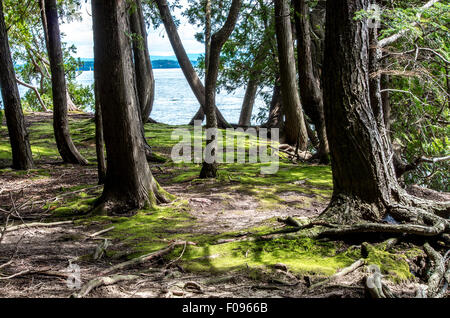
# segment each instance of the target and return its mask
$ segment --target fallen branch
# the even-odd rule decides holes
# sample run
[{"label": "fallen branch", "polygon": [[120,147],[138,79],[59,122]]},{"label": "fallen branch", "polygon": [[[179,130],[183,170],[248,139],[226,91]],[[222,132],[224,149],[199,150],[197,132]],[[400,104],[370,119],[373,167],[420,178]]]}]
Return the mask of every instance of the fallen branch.
[{"label": "fallen branch", "polygon": [[[6,233],[19,230],[24,228],[43,227],[50,227],[68,224],[73,224],[73,221],[60,221],[62,222],[44,223],[26,223],[19,225],[10,227],[6,227],[6,232]],[[5,230],[5,228],[2,228],[2,231]]]},{"label": "fallen branch", "polygon": [[112,227],[105,229],[89,235],[88,238],[93,238],[100,235],[108,232],[116,228],[113,225]]},{"label": "fallen branch", "polygon": [[88,192],[103,187],[103,185],[98,185],[96,186],[89,187],[87,188],[81,189],[74,191],[61,194],[55,197],[44,200],[37,201],[22,205],[21,208],[31,206],[33,206],[37,204],[46,204],[50,202],[50,201],[54,201],[52,202],[59,200],[59,199],[70,195],[75,194],[82,192]]},{"label": "fallen branch", "polygon": [[155,252],[143,255],[125,262],[115,265],[101,272],[101,275],[105,275],[120,269],[124,269],[132,266],[144,263],[168,254],[177,246],[186,245],[184,244],[191,245],[196,245],[195,243],[182,241],[177,241],[179,242],[174,242],[170,244],[165,248]]},{"label": "fallen branch", "polygon": [[313,289],[335,280],[338,278],[342,277],[354,271],[360,267],[366,264],[366,262],[364,259],[360,259],[355,262],[349,266],[343,269],[339,272],[322,281],[310,286],[310,289]]},{"label": "fallen branch", "polygon": [[16,277],[28,275],[34,275],[39,274],[37,275],[54,276],[63,278],[67,278],[70,276],[69,274],[55,271],[49,270],[49,268],[43,268],[45,269],[35,270],[30,270],[30,269],[22,271],[6,277],[0,277],[0,280],[8,280]]},{"label": "fallen branch", "polygon": [[132,275],[115,275],[111,276],[99,277],[92,280],[85,284],[78,293],[74,293],[69,297],[74,298],[82,298],[88,295],[92,290],[101,286],[106,286],[115,284],[122,281],[128,281],[137,279],[140,276]]}]

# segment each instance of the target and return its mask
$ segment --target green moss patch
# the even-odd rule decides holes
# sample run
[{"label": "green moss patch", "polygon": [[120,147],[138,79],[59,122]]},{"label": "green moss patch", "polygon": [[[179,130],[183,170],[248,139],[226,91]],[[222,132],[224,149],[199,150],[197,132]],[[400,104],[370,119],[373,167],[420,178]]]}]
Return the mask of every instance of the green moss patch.
[{"label": "green moss patch", "polygon": [[251,241],[239,241],[216,245],[190,246],[184,254],[182,266],[187,269],[193,271],[203,271],[222,272],[252,268],[272,268],[275,264],[280,263],[286,264],[291,272],[297,273],[319,275],[330,275],[334,273],[339,269],[350,265],[358,257],[357,253],[345,253],[335,254],[338,246],[336,243],[330,243],[320,242],[310,238],[304,238],[300,237],[295,239],[285,239],[281,238],[268,241],[261,240]]},{"label": "green moss patch", "polygon": [[376,247],[367,243],[363,243],[365,248],[368,254],[366,258],[368,264],[373,264],[379,266],[382,274],[386,275],[390,279],[397,282],[405,281],[413,278],[413,275],[411,274],[407,260],[407,256],[404,254],[393,253],[386,251],[381,247]]}]

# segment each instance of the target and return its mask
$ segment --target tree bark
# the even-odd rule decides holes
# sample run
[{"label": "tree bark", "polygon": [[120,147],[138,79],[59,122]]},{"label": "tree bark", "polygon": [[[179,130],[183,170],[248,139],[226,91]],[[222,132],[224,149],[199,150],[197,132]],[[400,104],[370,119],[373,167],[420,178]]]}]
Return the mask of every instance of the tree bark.
[{"label": "tree bark", "polygon": [[275,0],[275,14],[276,34],[279,54],[280,68],[281,90],[285,120],[284,132],[286,139],[286,143],[293,145],[298,145],[300,150],[304,151],[307,149],[308,139],[307,132],[304,121],[302,107],[300,101],[297,82],[295,60],[292,36],[292,28],[290,18],[290,6],[287,0]]},{"label": "tree bark", "polygon": [[[45,1],[47,0],[38,0],[39,5],[40,9],[41,19],[44,33],[44,37],[48,54],[49,54],[50,57],[49,34],[48,23],[47,21],[48,19],[45,12]],[[79,109],[73,102],[66,85],[65,91],[66,90],[67,107],[68,111],[79,111]],[[40,74],[44,75],[42,72]],[[49,75],[48,73],[45,75]],[[45,61],[42,62],[45,63]]]},{"label": "tree bark", "polygon": [[159,202],[167,202],[168,198],[166,193],[159,187],[151,172],[145,156],[144,145],[141,133],[141,121],[135,87],[133,72],[133,63],[131,57],[131,44],[128,38],[127,4],[125,0],[92,0],[94,40],[95,72],[95,84],[98,90],[99,104],[101,105],[104,137],[107,155],[107,166],[104,190],[98,204],[100,210],[105,210],[111,214],[123,214],[135,209],[151,206]]},{"label": "tree bark", "polygon": [[[187,55],[177,31],[177,28],[174,22],[168,5],[167,0],[155,0],[157,5],[168,36],[180,66],[193,92],[200,104],[202,109],[196,114],[195,118],[201,118],[203,121],[204,115],[204,110],[203,110],[205,103],[205,88],[200,80]],[[216,106],[215,107],[218,123],[221,128],[226,128],[230,126]],[[193,125],[194,117],[189,124]]]},{"label": "tree bark", "polygon": [[305,112],[312,121],[316,129],[319,142],[318,154],[320,162],[324,164],[329,164],[329,151],[328,140],[326,134],[326,129],[323,106],[323,97],[319,79],[315,76],[311,49],[312,45],[311,39],[309,17],[309,6],[306,0],[294,0],[295,18],[297,41],[297,50],[299,74],[299,79],[300,95],[303,108]]},{"label": "tree bark", "polygon": [[48,33],[48,44],[52,82],[53,104],[53,125],[57,147],[60,154],[64,162],[83,165],[87,164],[87,160],[83,158],[74,145],[69,132],[67,108],[67,90],[65,77],[60,35],[56,0],[45,0],[45,13],[47,21]]},{"label": "tree bark", "polygon": [[334,188],[331,203],[321,216],[337,223],[354,223],[358,220],[371,221],[379,221],[389,213],[397,222],[414,222],[426,226],[436,233],[448,231],[449,223],[442,217],[449,217],[449,203],[437,203],[408,196],[398,183],[394,169],[391,146],[382,119],[379,96],[371,90],[369,71],[373,64],[370,60],[370,41],[367,20],[354,20],[356,12],[368,9],[369,0],[356,1],[346,0],[327,1],[326,41],[324,67],[324,108],[331,155]]},{"label": "tree bark", "polygon": [[240,117],[238,125],[246,127],[250,126],[251,121],[251,117],[254,105],[256,98],[258,87],[260,83],[262,74],[262,70],[259,64],[263,63],[266,57],[267,39],[265,34],[265,38],[262,39],[260,46],[256,55],[253,64],[246,90],[241,110]]},{"label": "tree bark", "polygon": [[[212,35],[210,49],[210,53],[207,72],[206,73],[206,80],[205,103],[204,109],[206,114],[206,128],[217,128],[217,119],[215,109],[215,103],[217,80],[220,63],[220,54],[223,46],[230,36],[236,25],[241,5],[241,0],[233,0],[231,6],[227,19],[222,28]],[[215,178],[217,173],[217,162],[208,163],[204,160],[199,178]],[[206,142],[207,146],[213,142],[218,142],[208,138]]]},{"label": "tree bark", "polygon": [[279,78],[278,76],[273,88],[272,98],[271,100],[269,112],[269,117],[267,123],[262,126],[265,128],[277,128],[281,129],[283,125],[283,111],[281,93],[281,88]]},{"label": "tree bark", "polygon": [[0,84],[6,120],[12,153],[12,168],[19,170],[28,170],[34,167],[29,140],[22,109],[19,92],[17,85],[13,62],[11,56],[6,27],[4,19],[3,8],[3,2],[0,0]]},{"label": "tree bark", "polygon": [[130,15],[130,24],[132,33],[135,35],[133,42],[134,68],[136,77],[136,83],[142,119],[144,124],[147,122],[152,110],[155,96],[155,82],[148,46],[147,35],[141,0],[136,0],[135,3],[136,6]]},{"label": "tree bark", "polygon": [[251,121],[251,117],[256,97],[259,84],[259,80],[255,78],[250,78],[248,82],[243,102],[242,106],[238,125],[244,127],[250,126]]},{"label": "tree bark", "polygon": [[104,184],[106,176],[106,161],[104,153],[104,143],[103,126],[101,106],[99,102],[98,91],[96,87],[95,88],[95,130],[96,150],[97,160],[98,182],[100,184]]}]

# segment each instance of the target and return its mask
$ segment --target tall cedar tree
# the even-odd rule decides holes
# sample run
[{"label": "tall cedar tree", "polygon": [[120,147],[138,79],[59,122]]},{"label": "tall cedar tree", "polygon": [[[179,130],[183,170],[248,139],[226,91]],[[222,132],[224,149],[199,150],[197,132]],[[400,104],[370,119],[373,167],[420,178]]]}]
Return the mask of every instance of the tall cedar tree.
[{"label": "tall cedar tree", "polygon": [[275,18],[276,34],[278,46],[279,61],[281,85],[282,105],[284,110],[285,118],[284,132],[287,144],[298,145],[299,150],[306,150],[308,143],[308,137],[304,119],[303,112],[298,91],[296,66],[294,53],[290,12],[290,3],[286,0],[275,0]]},{"label": "tall cedar tree", "polygon": [[135,209],[153,205],[160,202],[169,202],[169,196],[158,184],[154,178],[147,163],[141,131],[141,124],[135,87],[130,38],[126,35],[130,33],[127,15],[127,0],[92,0],[95,66],[95,83],[102,114],[104,138],[107,156],[107,166],[104,190],[102,195],[98,202],[98,209],[114,214],[123,214]]},{"label": "tall cedar tree", "polygon": [[48,33],[48,51],[50,63],[52,82],[53,106],[53,125],[56,143],[59,152],[64,162],[83,165],[87,164],[87,160],[82,157],[75,146],[70,136],[68,121],[67,98],[67,91],[61,43],[57,6],[56,0],[45,0],[45,15],[47,23]]},{"label": "tall cedar tree", "polygon": [[370,85],[369,69],[372,62],[369,56],[370,39],[367,20],[355,20],[356,12],[368,9],[369,0],[354,1],[350,0],[334,0],[327,2],[326,37],[324,67],[324,108],[331,155],[334,187],[332,201],[321,217],[340,223],[355,223],[359,220],[378,221],[389,215],[399,222],[409,222],[421,225],[364,225],[364,231],[402,232],[426,235],[435,235],[449,230],[449,223],[444,219],[449,217],[449,203],[436,203],[409,196],[398,184],[393,165],[391,145],[384,123],[380,101],[374,101],[374,96],[379,99],[380,94],[369,90],[379,89],[379,85]]},{"label": "tall cedar tree", "polygon": [[[220,63],[220,54],[223,46],[235,28],[239,15],[240,9],[242,4],[241,0],[233,0],[231,6],[227,19],[223,27],[212,35],[208,63],[208,68],[206,72],[205,103],[204,109],[206,114],[206,128],[210,128],[217,129],[217,121],[215,109],[215,102],[217,81]],[[215,178],[217,173],[217,162],[209,163],[204,160],[200,174],[200,178]],[[213,140],[209,138],[207,140],[207,146],[214,142],[217,143],[217,140]]]},{"label": "tall cedar tree", "polygon": [[136,79],[136,85],[141,111],[141,115],[144,125],[148,120],[153,107],[155,92],[155,82],[148,46],[146,27],[143,12],[141,0],[136,0],[135,3],[131,8],[130,21],[131,30],[134,36],[133,43],[134,66]]},{"label": "tall cedar tree", "polygon": [[0,80],[1,92],[4,105],[5,114],[11,147],[12,151],[13,169],[22,170],[27,170],[33,168],[33,160],[27,131],[25,125],[19,93],[16,81],[16,77],[15,73],[9,45],[7,31],[4,18],[3,9],[3,2],[0,0]]},{"label": "tall cedar tree", "polygon": [[319,142],[318,156],[321,163],[325,164],[329,164],[329,149],[324,115],[323,102],[323,96],[320,84],[320,80],[315,77],[312,53],[312,45],[310,29],[310,12],[307,0],[293,0],[294,8],[294,12],[297,40],[297,51],[299,71],[299,83],[301,102],[304,110],[315,126]]},{"label": "tall cedar tree", "polygon": [[[191,121],[190,124],[193,125],[195,120],[203,120],[205,116],[204,108],[205,104],[205,88],[199,78],[197,73],[193,67],[184,48],[178,33],[177,28],[173,20],[167,0],[155,0],[156,3],[167,34],[181,68],[193,92],[201,106],[198,112]],[[217,107],[215,107],[219,127],[223,128],[230,127],[230,126],[225,119]]]}]

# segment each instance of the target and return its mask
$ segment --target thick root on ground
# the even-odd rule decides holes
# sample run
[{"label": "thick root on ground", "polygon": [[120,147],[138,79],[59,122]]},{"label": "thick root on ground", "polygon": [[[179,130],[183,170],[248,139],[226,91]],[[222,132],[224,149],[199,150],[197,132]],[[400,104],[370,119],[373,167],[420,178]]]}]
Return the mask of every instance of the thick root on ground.
[{"label": "thick root on ground", "polygon": [[91,214],[98,215],[133,215],[140,209],[147,209],[152,208],[159,204],[166,204],[171,202],[177,198],[163,189],[156,180],[153,180],[151,184],[151,190],[145,193],[147,195],[142,195],[142,199],[140,199],[136,196],[132,196],[132,198],[127,198],[124,196],[119,196],[118,198],[113,194],[104,191],[101,197],[97,201],[94,208],[90,212]]},{"label": "thick root on ground", "polygon": [[432,272],[428,280],[428,289],[427,296],[430,298],[437,298],[440,293],[440,285],[445,273],[445,268],[446,268],[445,264],[446,262],[444,257],[437,252],[427,243],[424,245],[424,249],[430,260],[435,264],[432,268]]}]

